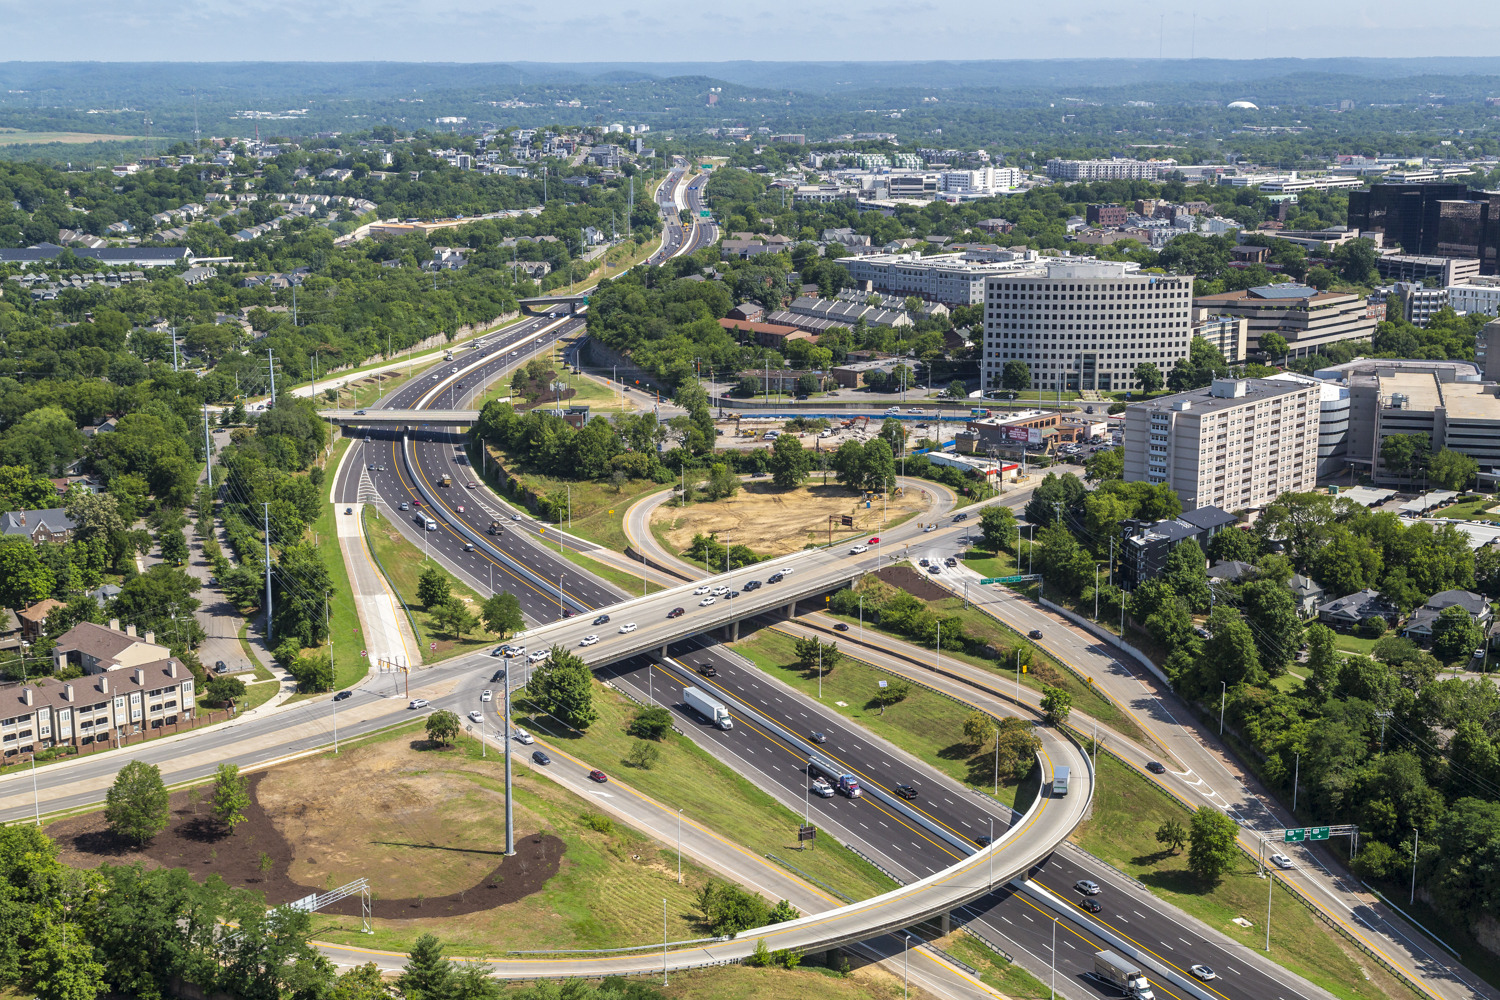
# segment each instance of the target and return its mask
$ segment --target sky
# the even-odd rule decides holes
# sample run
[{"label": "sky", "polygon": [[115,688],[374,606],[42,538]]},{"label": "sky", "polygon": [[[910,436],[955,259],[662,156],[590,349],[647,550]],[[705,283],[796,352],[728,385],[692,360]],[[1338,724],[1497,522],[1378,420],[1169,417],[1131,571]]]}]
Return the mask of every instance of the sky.
[{"label": "sky", "polygon": [[1435,8],[1441,16],[1427,17],[1407,0],[1265,0],[1243,4],[1080,0],[1058,3],[1007,3],[1002,0],[873,0],[862,3],[809,4],[802,0],[696,3],[625,0],[197,0],[186,3],[122,0],[60,9],[34,0],[0,0],[0,61],[310,61],[389,60],[406,62],[820,60],[879,60],[1149,57],[1188,58],[1487,56],[1500,52],[1500,5],[1489,0],[1452,0]]}]

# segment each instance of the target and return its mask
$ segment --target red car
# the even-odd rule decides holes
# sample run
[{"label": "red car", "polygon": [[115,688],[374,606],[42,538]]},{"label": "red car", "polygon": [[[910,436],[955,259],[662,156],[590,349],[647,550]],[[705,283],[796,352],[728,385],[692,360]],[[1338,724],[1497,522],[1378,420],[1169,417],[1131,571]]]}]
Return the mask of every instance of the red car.
[{"label": "red car", "polygon": [[608,779],[605,773],[597,769],[595,769],[590,772],[589,777],[592,780],[599,783],[607,783]]},{"label": "red car", "polygon": [[677,607],[668,612],[667,617],[674,619],[683,616],[686,610],[682,607]]},{"label": "red car", "polygon": [[419,499],[414,499],[412,502],[413,506],[417,508],[421,508],[423,506],[423,502]]},{"label": "red car", "polygon": [[457,505],[456,510],[457,513],[461,514],[465,512],[465,507],[462,505]]},{"label": "red car", "polygon": [[880,541],[879,537],[873,537],[869,539],[867,544],[872,546],[878,545]]}]

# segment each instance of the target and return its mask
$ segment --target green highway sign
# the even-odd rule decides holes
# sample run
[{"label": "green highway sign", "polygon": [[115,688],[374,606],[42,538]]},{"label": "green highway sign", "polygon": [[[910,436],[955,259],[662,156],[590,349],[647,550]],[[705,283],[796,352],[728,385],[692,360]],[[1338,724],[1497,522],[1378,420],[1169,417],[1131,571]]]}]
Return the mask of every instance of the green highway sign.
[{"label": "green highway sign", "polygon": [[1330,827],[1314,827],[1309,829],[1309,840],[1316,841],[1329,839],[1330,835]]},{"label": "green highway sign", "polygon": [[1295,842],[1301,842],[1305,840],[1308,831],[1303,827],[1298,829],[1288,829],[1284,831],[1284,842],[1292,843]]},{"label": "green highway sign", "polygon": [[704,209],[700,211],[700,218],[711,218],[711,210]]},{"label": "green highway sign", "polygon": [[980,585],[1013,583],[1030,581],[1040,578],[1034,575],[1014,575],[1012,576],[985,578],[981,578]]},{"label": "green highway sign", "polygon": [[1307,841],[1318,841],[1330,839],[1331,828],[1326,826],[1308,828],[1288,829],[1284,831],[1284,842],[1291,843],[1297,843]]}]

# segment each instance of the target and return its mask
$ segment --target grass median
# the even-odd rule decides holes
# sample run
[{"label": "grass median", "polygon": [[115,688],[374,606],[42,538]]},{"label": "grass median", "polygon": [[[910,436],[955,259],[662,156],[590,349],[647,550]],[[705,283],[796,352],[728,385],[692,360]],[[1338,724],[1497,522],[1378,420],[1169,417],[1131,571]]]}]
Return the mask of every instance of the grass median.
[{"label": "grass median", "polygon": [[[891,681],[891,674],[845,656],[822,680],[822,704],[973,789],[989,793],[994,791],[993,756],[970,746],[962,735],[962,723],[975,709],[932,691],[914,685],[905,699],[882,710],[875,702],[880,680]],[[764,628],[749,639],[735,643],[732,647],[774,678],[816,698],[820,689],[816,671],[806,671],[798,665],[793,637]],[[1034,776],[1018,781],[1002,776],[997,799],[1013,809],[1021,792],[1031,789],[1024,797],[1028,802],[1038,781]]]},{"label": "grass median", "polygon": [[815,849],[804,850],[796,838],[803,819],[685,736],[670,730],[659,744],[660,759],[648,768],[630,767],[624,761],[638,740],[624,732],[639,708],[616,691],[595,680],[593,702],[600,715],[586,732],[577,732],[535,709],[524,697],[512,703],[517,723],[587,764],[607,771],[670,808],[681,809],[685,816],[714,831],[758,857],[774,853],[850,898],[863,899],[895,888],[895,884],[855,854],[829,840]]},{"label": "grass median", "polygon": [[[1205,886],[1187,869],[1187,851],[1167,852],[1155,838],[1155,831],[1169,820],[1189,827],[1191,811],[1145,777],[1101,753],[1098,763],[1099,778],[1091,818],[1080,825],[1071,838],[1086,850],[1144,883],[1155,895],[1258,953],[1264,949],[1267,885],[1250,857],[1240,853],[1236,866],[1214,887]],[[1337,996],[1362,1000],[1407,996],[1404,985],[1319,918],[1278,877],[1272,905],[1270,958]],[[1247,928],[1233,922],[1236,917],[1252,922]],[[1167,956],[1169,960],[1186,963],[1192,960]]]},{"label": "grass median", "polygon": [[[333,503],[324,503],[322,513],[311,526],[322,563],[327,571],[333,592],[328,602],[329,636],[333,645],[334,689],[339,690],[352,685],[365,676],[367,665],[355,652],[366,647],[350,583],[337,536],[337,518],[345,516]],[[336,470],[352,439],[340,436],[334,443],[325,462],[325,469]]]}]

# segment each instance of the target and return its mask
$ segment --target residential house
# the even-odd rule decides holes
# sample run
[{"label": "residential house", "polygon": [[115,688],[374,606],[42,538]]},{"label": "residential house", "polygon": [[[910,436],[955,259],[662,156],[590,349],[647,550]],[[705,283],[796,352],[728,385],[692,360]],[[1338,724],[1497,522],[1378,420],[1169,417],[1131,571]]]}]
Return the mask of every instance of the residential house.
[{"label": "residential house", "polygon": [[1252,564],[1236,560],[1230,560],[1217,563],[1206,571],[1210,579],[1224,582],[1237,583],[1250,578],[1257,573],[1256,567]]},{"label": "residential house", "polygon": [[748,322],[726,318],[719,321],[720,326],[738,337],[748,334],[753,336],[757,345],[782,350],[788,342],[794,340],[813,340],[812,334],[793,326],[773,323],[764,323]]},{"label": "residential house", "polygon": [[1400,614],[1396,606],[1373,589],[1367,589],[1325,603],[1318,607],[1318,621],[1335,629],[1350,631],[1367,619],[1373,617],[1382,617],[1392,625]]},{"label": "residential house", "polygon": [[759,322],[765,314],[764,306],[756,302],[748,301],[733,307],[727,315],[728,319],[746,322]]},{"label": "residential house", "polygon": [[1435,637],[1441,612],[1451,606],[1461,606],[1487,633],[1494,619],[1493,611],[1488,601],[1483,595],[1461,590],[1448,590],[1432,595],[1426,603],[1412,614],[1401,632],[1403,636],[1424,644],[1430,643]]},{"label": "residential house", "polygon": [[60,670],[68,664],[77,665],[86,675],[147,665],[167,660],[171,654],[167,647],[156,644],[154,632],[148,631],[138,636],[134,625],[126,625],[122,630],[118,619],[112,619],[108,626],[87,622],[80,622],[58,637],[53,652],[55,669]]},{"label": "residential house", "polygon": [[1301,574],[1294,574],[1287,583],[1292,591],[1298,608],[1298,616],[1305,617],[1315,614],[1325,595],[1324,589],[1312,579]]},{"label": "residential house", "polygon": [[6,536],[25,536],[35,544],[46,542],[67,542],[76,526],[61,507],[53,509],[12,511],[0,516],[0,533]]},{"label": "residential house", "polygon": [[21,623],[22,636],[28,641],[34,641],[43,635],[46,617],[54,610],[66,606],[64,602],[48,598],[17,611],[17,616]]}]

